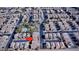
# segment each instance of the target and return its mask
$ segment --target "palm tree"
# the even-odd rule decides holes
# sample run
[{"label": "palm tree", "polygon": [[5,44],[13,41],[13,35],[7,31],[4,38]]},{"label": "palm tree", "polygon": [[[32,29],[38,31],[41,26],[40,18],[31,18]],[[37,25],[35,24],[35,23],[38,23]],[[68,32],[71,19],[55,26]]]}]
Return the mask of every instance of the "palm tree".
[{"label": "palm tree", "polygon": [[21,32],[21,28],[17,28],[16,31],[16,33],[20,33]]},{"label": "palm tree", "polygon": [[33,32],[37,31],[37,30],[36,26],[30,26],[30,31]]},{"label": "palm tree", "polygon": [[23,22],[22,25],[23,27],[27,27],[28,28],[29,27],[29,23],[25,22]]}]

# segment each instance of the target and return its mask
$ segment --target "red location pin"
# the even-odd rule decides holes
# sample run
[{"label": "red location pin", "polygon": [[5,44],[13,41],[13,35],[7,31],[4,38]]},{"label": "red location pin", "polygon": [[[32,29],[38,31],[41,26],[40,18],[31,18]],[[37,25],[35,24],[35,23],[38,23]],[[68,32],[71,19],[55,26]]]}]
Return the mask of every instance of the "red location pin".
[{"label": "red location pin", "polygon": [[25,39],[25,40],[32,41],[32,37],[28,37],[26,38]]}]

